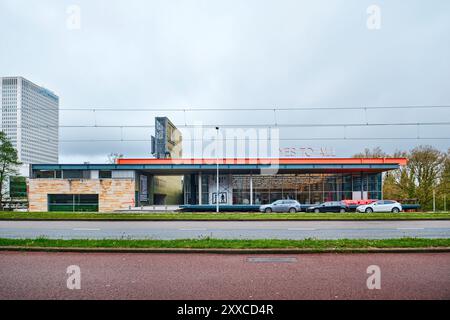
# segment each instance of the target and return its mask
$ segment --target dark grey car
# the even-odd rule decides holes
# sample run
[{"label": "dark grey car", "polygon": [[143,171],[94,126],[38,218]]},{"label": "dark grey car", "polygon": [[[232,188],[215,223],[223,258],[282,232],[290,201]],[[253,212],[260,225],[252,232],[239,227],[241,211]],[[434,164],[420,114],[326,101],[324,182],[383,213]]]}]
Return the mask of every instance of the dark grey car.
[{"label": "dark grey car", "polygon": [[343,202],[339,201],[333,201],[329,202],[326,202],[308,207],[305,212],[313,212],[317,213],[322,212],[338,212],[342,213],[347,212],[349,211],[349,207]]},{"label": "dark grey car", "polygon": [[294,200],[278,200],[270,204],[260,206],[259,210],[262,212],[268,213],[275,212],[286,212],[293,213],[301,211],[301,205],[298,201]]}]

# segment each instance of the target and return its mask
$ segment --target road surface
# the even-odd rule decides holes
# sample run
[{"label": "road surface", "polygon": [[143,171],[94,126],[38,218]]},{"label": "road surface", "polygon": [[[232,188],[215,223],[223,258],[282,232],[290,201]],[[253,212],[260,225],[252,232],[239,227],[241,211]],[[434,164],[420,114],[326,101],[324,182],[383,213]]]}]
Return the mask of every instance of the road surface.
[{"label": "road surface", "polygon": [[41,236],[60,239],[81,238],[99,239],[108,238],[157,239],[178,239],[207,237],[230,239],[303,239],[307,238],[328,239],[337,239],[344,238],[353,239],[362,238],[373,239],[411,237],[436,238],[450,238],[450,221],[137,221],[133,222],[125,221],[0,221],[0,237],[7,238],[35,238]]},{"label": "road surface", "polygon": [[[0,252],[0,299],[450,299],[450,253],[398,254],[311,254],[289,255],[229,255],[207,254],[133,254],[81,253],[6,252]],[[81,273],[80,289],[68,290],[66,268],[71,265],[79,265]],[[367,268],[372,265],[379,266],[381,274],[380,281],[381,289],[368,290],[367,285]]]}]

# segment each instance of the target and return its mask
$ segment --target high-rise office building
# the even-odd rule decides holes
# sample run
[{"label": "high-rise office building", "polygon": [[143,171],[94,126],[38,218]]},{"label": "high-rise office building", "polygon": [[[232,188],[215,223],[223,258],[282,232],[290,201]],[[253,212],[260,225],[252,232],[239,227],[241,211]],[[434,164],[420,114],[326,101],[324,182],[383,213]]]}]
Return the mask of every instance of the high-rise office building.
[{"label": "high-rise office building", "polygon": [[59,101],[59,97],[49,90],[39,86],[26,79],[19,77],[2,77],[0,82],[1,120],[1,130],[4,131],[18,152],[19,159],[23,164],[58,163],[58,149]]}]

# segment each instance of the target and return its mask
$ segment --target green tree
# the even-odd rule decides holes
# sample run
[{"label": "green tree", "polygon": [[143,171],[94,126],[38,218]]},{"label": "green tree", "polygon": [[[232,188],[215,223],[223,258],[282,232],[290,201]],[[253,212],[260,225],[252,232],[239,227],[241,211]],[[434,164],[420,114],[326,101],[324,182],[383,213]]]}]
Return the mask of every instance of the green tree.
[{"label": "green tree", "polygon": [[[385,176],[384,195],[386,199],[417,199],[416,193],[416,189],[415,178],[413,173],[408,166],[401,166],[398,170],[386,172]],[[409,159],[412,153],[404,151],[396,151],[393,156],[395,158],[405,158]]]},{"label": "green tree", "polygon": [[384,176],[383,185],[383,197],[386,199],[403,199],[408,198],[404,193],[402,189],[399,186],[397,182],[396,177],[394,172],[386,172]]},{"label": "green tree", "polygon": [[395,171],[389,172],[386,175],[384,188],[385,194],[385,198],[402,199],[417,199],[423,210],[428,210],[432,209],[433,203],[433,190],[436,190],[442,181],[442,177],[446,155],[432,146],[424,145],[426,146],[419,146],[408,152],[396,152],[393,157],[406,157],[408,160],[408,164]]},{"label": "green tree", "polygon": [[408,167],[414,179],[416,188],[415,193],[423,209],[427,209],[428,210],[432,208],[433,200],[433,190],[436,190],[443,170],[445,159],[445,154],[431,146],[420,146],[412,149],[407,168]]},{"label": "green tree", "polygon": [[21,164],[18,159],[17,151],[12,144],[3,131],[0,131],[0,209],[3,210],[3,201],[5,194],[5,185],[10,177],[17,175],[17,166]]},{"label": "green tree", "polygon": [[[444,153],[429,145],[415,147],[410,152],[402,151],[397,151],[391,156],[397,158],[408,158],[408,164],[401,167],[397,170],[385,173],[383,185],[383,194],[385,199],[417,199],[423,210],[430,210],[433,206],[433,190],[436,190],[438,208],[443,207],[444,194],[449,199],[450,181],[450,149]],[[392,157],[385,153],[378,147],[371,150],[366,148],[364,152],[354,156],[356,157],[371,157],[375,158],[384,157]]]}]

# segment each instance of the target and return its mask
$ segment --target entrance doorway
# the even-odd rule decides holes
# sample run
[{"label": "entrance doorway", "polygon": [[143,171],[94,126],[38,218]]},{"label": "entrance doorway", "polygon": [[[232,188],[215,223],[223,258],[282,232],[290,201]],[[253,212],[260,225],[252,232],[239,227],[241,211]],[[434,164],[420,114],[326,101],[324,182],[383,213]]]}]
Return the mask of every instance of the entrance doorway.
[{"label": "entrance doorway", "polygon": [[156,205],[165,205],[166,203],[166,194],[154,194],[154,202],[152,202]]}]

